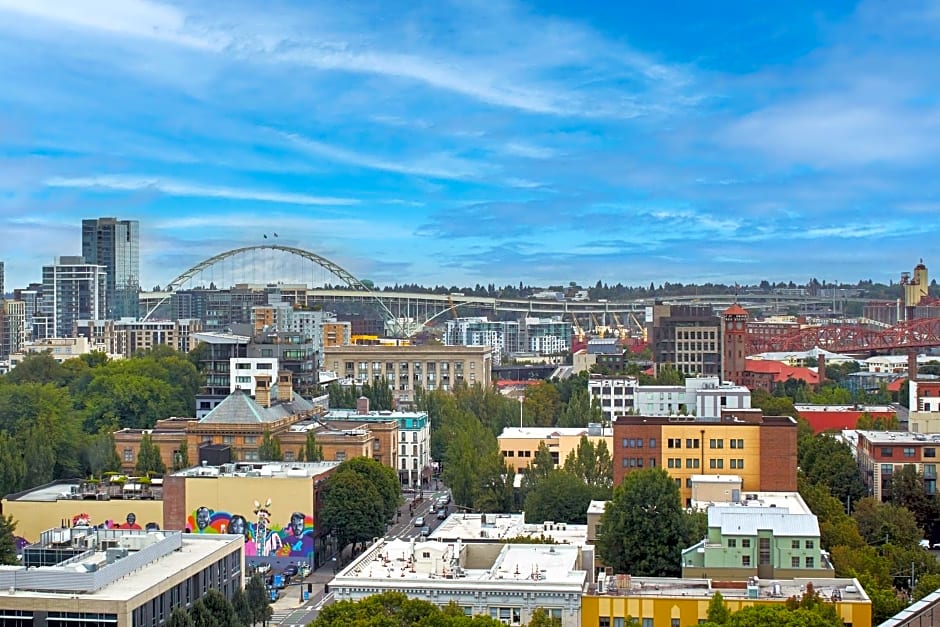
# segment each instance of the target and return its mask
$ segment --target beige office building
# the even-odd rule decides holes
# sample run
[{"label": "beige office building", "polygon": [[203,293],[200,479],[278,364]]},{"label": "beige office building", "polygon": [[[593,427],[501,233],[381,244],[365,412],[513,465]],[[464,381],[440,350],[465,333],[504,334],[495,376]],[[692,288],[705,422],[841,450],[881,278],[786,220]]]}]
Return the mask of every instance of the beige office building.
[{"label": "beige office building", "polygon": [[357,383],[372,382],[384,380],[388,382],[398,407],[409,407],[414,401],[416,388],[420,387],[426,390],[450,390],[461,382],[471,385],[479,384],[485,387],[491,386],[492,347],[486,346],[427,346],[352,345],[337,347],[326,347],[324,351],[323,367]]}]

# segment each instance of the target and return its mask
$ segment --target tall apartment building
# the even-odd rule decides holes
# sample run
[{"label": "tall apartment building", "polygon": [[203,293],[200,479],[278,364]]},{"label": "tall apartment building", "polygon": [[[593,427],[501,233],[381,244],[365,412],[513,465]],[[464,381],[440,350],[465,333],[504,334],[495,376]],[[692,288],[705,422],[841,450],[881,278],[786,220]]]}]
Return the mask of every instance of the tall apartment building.
[{"label": "tall apartment building", "polygon": [[742,490],[796,492],[796,454],[797,422],[789,416],[765,416],[757,409],[726,410],[719,418],[705,418],[677,416],[662,417],[637,415],[619,417],[614,424],[614,482],[619,485],[628,472],[649,467],[662,467],[676,480],[684,503],[691,504],[692,477],[698,475],[736,475],[742,478]]},{"label": "tall apartment building", "polygon": [[664,365],[672,366],[679,372],[687,376],[706,375],[720,375],[721,349],[721,320],[709,306],[656,304],[647,308],[646,315],[648,331],[656,372]]},{"label": "tall apartment building", "polygon": [[206,345],[199,366],[206,378],[203,386],[196,397],[196,417],[200,419],[204,417],[230,394],[232,373],[230,368],[232,358],[248,358],[249,337],[229,333],[209,332],[196,333],[193,339]]},{"label": "tall apartment building", "polygon": [[413,404],[416,388],[449,390],[461,382],[470,385],[479,384],[485,387],[491,386],[492,348],[480,346],[438,346],[428,345],[416,346],[355,345],[325,349],[323,363],[325,368],[359,383],[386,380],[392,390],[394,399],[400,408]]},{"label": "tall apartment building", "polygon": [[86,219],[82,221],[82,255],[88,263],[104,266],[106,275],[106,296],[108,307],[108,317],[115,319],[123,317],[138,317],[138,295],[140,291],[139,256],[139,222],[135,220],[118,220],[114,218],[105,217],[96,219]]},{"label": "tall apartment building", "polygon": [[588,390],[593,404],[600,407],[606,419],[612,422],[619,416],[627,414],[641,414],[645,416],[663,416],[692,415],[700,417],[716,417],[726,410],[750,408],[750,392],[747,388],[720,381],[719,377],[688,377],[682,386],[639,385],[637,379],[632,377],[608,377],[600,375],[592,375],[588,383]]},{"label": "tall apartment building", "polygon": [[42,314],[42,295],[43,291],[41,283],[32,283],[26,288],[15,288],[13,294],[13,299],[25,303],[25,318],[24,322],[26,339],[42,339],[50,336],[46,329],[50,325],[46,324],[48,319]]},{"label": "tall apartment building", "polygon": [[520,328],[523,346],[522,350],[543,355],[550,355],[562,353],[570,350],[573,333],[572,323],[563,321],[560,317],[546,318],[525,317]]},{"label": "tall apartment building", "polygon": [[73,333],[75,324],[78,320],[87,319],[96,320],[105,318],[107,310],[107,279],[105,267],[97,264],[87,263],[81,256],[63,256],[56,257],[53,265],[42,267],[43,285],[42,306],[44,315],[50,319],[51,325],[49,332],[52,337],[70,337]]},{"label": "tall apartment building", "polygon": [[5,263],[2,261],[0,261],[0,300],[5,299]]},{"label": "tall apartment building", "polygon": [[19,352],[25,343],[25,314],[26,308],[25,303],[20,301],[0,299],[0,359],[8,359],[10,355]]},{"label": "tall apartment building", "polygon": [[443,338],[445,346],[488,346],[493,348],[493,365],[500,365],[503,356],[523,349],[520,340],[520,324],[515,321],[490,321],[485,317],[467,317],[446,321]]},{"label": "tall apartment building", "polygon": [[194,349],[198,343],[196,336],[202,329],[202,321],[193,319],[185,320],[152,320],[142,321],[125,319],[123,320],[80,320],[75,322],[75,332],[77,336],[86,337],[95,350],[100,350],[112,355],[129,357],[138,352],[149,350],[157,346],[167,346],[182,352],[188,352]]},{"label": "tall apartment building", "polygon": [[[325,345],[338,346],[350,343],[351,333],[351,325],[347,322],[339,322],[334,313],[307,309],[279,300],[282,296],[279,291],[269,294],[269,304],[252,307],[252,317],[253,329],[256,336],[274,332],[288,334],[292,337],[299,336],[305,344],[309,344],[316,356],[318,362]],[[315,363],[313,369],[319,369],[320,363]]]}]

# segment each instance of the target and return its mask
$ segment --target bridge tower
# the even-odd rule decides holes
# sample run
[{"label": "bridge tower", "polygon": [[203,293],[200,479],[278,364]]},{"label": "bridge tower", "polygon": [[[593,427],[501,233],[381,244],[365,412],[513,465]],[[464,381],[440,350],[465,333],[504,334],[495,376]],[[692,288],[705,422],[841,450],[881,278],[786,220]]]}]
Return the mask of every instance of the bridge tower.
[{"label": "bridge tower", "polygon": [[722,312],[722,346],[721,379],[725,381],[731,381],[738,385],[743,385],[743,374],[746,368],[747,342],[748,334],[747,330],[748,312],[736,303]]}]

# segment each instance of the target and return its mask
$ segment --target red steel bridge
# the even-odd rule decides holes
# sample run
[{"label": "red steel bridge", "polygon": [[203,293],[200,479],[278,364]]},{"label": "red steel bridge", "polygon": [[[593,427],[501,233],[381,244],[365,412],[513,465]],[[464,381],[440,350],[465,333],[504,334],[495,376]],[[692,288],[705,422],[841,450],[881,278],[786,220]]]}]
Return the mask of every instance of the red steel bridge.
[{"label": "red steel bridge", "polygon": [[848,324],[837,324],[805,328],[793,334],[772,338],[749,338],[748,355],[766,352],[793,352],[809,350],[815,347],[838,353],[874,353],[934,347],[940,347],[940,318],[928,318],[902,322],[887,328],[876,328],[868,325]]}]

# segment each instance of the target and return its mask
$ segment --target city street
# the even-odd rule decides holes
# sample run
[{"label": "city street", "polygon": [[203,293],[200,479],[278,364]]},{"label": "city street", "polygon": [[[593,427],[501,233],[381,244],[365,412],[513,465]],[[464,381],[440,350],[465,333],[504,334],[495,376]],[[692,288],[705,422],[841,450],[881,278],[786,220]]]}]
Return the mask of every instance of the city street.
[{"label": "city street", "polygon": [[[282,627],[301,627],[314,620],[323,606],[330,604],[333,600],[332,594],[324,594],[326,588],[334,576],[334,564],[329,562],[299,582],[295,582],[282,590],[280,598],[272,604],[273,616],[268,625]],[[394,524],[390,525],[385,536],[386,539],[420,540],[421,526],[415,526],[415,520],[420,517],[424,517],[424,523],[432,532],[442,521],[437,518],[437,500],[447,494],[446,488],[441,483],[438,490],[424,490],[422,500],[415,502],[418,493],[404,492],[404,503],[400,508]],[[341,557],[342,568],[357,556],[351,553],[351,547],[346,547]],[[307,601],[302,601],[302,592],[306,590],[308,584],[312,584],[312,592]],[[455,511],[452,503],[448,508],[448,513]]]}]

